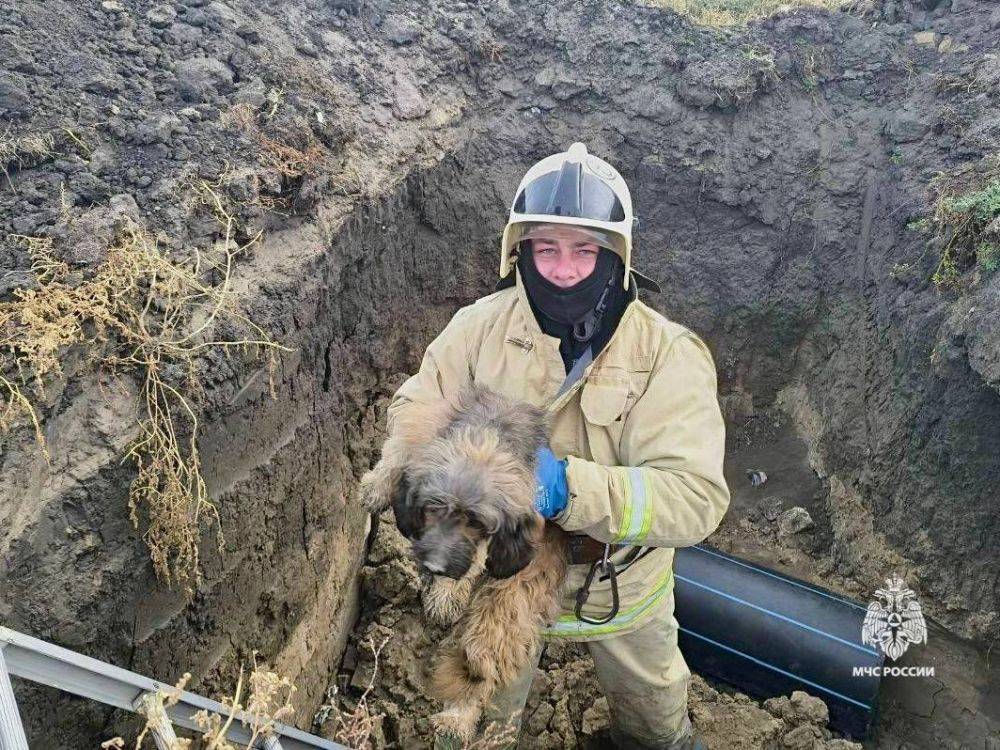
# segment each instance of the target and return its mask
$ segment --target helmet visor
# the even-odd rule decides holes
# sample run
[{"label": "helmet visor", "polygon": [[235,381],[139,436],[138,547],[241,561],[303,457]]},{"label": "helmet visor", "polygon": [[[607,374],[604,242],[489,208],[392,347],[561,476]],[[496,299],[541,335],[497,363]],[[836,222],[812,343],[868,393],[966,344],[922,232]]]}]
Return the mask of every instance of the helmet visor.
[{"label": "helmet visor", "polygon": [[618,196],[606,183],[596,176],[583,170],[582,164],[575,162],[565,162],[560,169],[544,174],[527,184],[516,197],[513,208],[515,212],[525,214],[539,214],[590,219],[609,222],[625,221],[625,213]]},{"label": "helmet visor", "polygon": [[516,248],[519,242],[527,240],[570,241],[575,243],[586,244],[592,243],[611,250],[624,259],[625,253],[625,242],[623,237],[616,233],[589,227],[566,224],[557,224],[533,222],[523,222],[512,226],[510,238],[511,246]]}]

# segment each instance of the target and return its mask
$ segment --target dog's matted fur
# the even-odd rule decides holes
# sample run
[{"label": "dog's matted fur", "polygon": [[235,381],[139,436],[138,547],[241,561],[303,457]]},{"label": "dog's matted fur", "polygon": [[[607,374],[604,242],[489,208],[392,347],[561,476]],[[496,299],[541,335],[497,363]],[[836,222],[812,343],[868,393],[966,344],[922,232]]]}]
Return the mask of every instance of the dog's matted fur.
[{"label": "dog's matted fur", "polygon": [[475,385],[462,392],[455,402],[412,403],[398,418],[377,465],[362,478],[362,496],[369,509],[378,512],[392,503],[399,529],[411,539],[416,560],[434,579],[423,600],[426,613],[440,622],[455,622],[455,627],[436,658],[429,687],[432,695],[445,703],[445,709],[433,717],[437,727],[467,740],[473,735],[483,707],[528,664],[542,624],[556,615],[559,588],[566,572],[564,533],[534,510],[536,450],[547,443],[546,411]]}]

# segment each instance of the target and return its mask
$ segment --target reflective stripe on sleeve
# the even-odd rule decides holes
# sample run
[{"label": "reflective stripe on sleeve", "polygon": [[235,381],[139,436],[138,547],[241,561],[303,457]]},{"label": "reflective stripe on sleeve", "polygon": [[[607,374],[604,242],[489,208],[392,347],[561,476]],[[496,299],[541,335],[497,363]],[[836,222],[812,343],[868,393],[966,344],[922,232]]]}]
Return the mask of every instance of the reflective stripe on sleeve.
[{"label": "reflective stripe on sleeve", "polygon": [[652,511],[647,473],[636,467],[622,467],[624,492],[625,496],[619,533],[614,539],[614,543],[630,545],[640,544],[645,539],[650,527]]}]

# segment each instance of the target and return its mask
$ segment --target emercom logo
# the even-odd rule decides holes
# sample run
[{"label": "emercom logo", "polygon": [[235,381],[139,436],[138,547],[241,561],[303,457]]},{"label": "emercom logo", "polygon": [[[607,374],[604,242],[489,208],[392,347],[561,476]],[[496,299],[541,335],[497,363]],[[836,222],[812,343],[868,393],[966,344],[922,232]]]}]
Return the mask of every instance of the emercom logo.
[{"label": "emercom logo", "polygon": [[[927,627],[915,594],[898,575],[893,574],[886,582],[886,587],[877,589],[875,593],[875,600],[870,603],[861,629],[862,643],[880,648],[886,656],[895,661],[913,644],[927,643]],[[854,667],[853,676],[934,676],[934,667],[892,667]]]}]

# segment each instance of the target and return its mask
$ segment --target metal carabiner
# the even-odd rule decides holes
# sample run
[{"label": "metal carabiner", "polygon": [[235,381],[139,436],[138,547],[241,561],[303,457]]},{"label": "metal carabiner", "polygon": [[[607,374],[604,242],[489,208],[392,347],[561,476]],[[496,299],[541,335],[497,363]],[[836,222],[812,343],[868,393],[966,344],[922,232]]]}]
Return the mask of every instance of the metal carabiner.
[{"label": "metal carabiner", "polygon": [[[619,595],[616,570],[614,564],[610,559],[610,544],[605,544],[603,559],[594,561],[589,570],[584,583],[576,594],[576,604],[574,612],[578,620],[589,624],[600,625],[608,623],[616,617],[620,608]],[[610,580],[612,596],[612,607],[608,614],[600,619],[591,619],[583,616],[582,609],[589,597],[590,588],[599,567],[603,575],[605,572]]]}]

